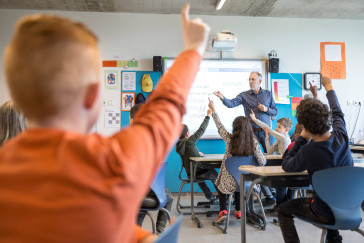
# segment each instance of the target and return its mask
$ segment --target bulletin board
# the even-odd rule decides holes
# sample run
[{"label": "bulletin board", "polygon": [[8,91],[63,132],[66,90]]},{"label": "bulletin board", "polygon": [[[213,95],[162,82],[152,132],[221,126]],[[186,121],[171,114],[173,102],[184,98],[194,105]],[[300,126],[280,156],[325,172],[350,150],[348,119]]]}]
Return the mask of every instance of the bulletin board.
[{"label": "bulletin board", "polygon": [[[142,90],[142,79],[144,74],[149,74],[153,82],[153,90],[154,90],[162,75],[162,72],[144,71],[121,71],[120,78],[121,76],[121,83],[120,88],[121,86],[121,92],[131,92],[135,93],[135,99],[138,93],[142,93],[147,100],[148,98],[150,93],[144,92]],[[132,91],[128,90],[123,91],[122,86],[123,88],[122,82],[123,72],[135,72],[136,74],[136,89]],[[129,117],[129,111],[121,111],[121,119],[120,123],[121,127],[122,128],[129,125],[130,124]]]},{"label": "bulletin board", "polygon": [[[271,88],[272,86],[272,79],[288,79],[289,81],[289,96],[294,97],[302,97],[302,88],[297,84],[295,80],[297,80],[300,85],[302,86],[302,74],[300,73],[291,73],[291,75],[287,73],[271,73],[270,76]],[[290,104],[276,104],[277,110],[277,114],[276,119],[272,121],[272,128],[275,129],[277,124],[277,120],[281,118],[290,118],[293,124],[292,128],[289,134],[292,135],[294,131],[294,128],[297,123],[297,121],[296,117],[292,115],[292,102],[290,97]],[[273,93],[273,90],[270,91]]]}]

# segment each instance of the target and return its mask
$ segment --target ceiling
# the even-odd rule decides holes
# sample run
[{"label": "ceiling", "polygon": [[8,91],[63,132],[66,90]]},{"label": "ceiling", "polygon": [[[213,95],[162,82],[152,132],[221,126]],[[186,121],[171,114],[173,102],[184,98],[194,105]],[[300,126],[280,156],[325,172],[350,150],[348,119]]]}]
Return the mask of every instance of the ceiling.
[{"label": "ceiling", "polygon": [[227,0],[222,9],[217,11],[215,8],[217,0],[122,0],[0,0],[0,9],[16,9],[39,10],[87,11],[88,12],[116,12],[164,14],[175,14],[179,13],[185,3],[188,2],[192,5],[191,14],[198,15],[248,16],[286,17],[303,18],[347,19],[364,19],[364,0]]}]

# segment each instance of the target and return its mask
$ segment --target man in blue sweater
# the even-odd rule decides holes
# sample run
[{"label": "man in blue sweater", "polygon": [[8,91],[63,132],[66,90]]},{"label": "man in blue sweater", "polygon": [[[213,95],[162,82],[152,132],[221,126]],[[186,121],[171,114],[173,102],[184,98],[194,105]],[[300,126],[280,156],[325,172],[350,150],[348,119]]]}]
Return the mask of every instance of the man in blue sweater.
[{"label": "man in blue sweater", "polygon": [[[328,106],[316,99],[304,99],[297,108],[297,121],[302,125],[303,129],[291,150],[286,153],[283,159],[282,166],[283,170],[290,172],[298,172],[307,170],[311,181],[314,171],[333,167],[346,166],[353,166],[353,161],[350,151],[347,132],[345,126],[344,115],[341,109],[331,82],[330,77],[322,77],[322,83],[327,92],[327,96],[331,110],[331,116]],[[300,198],[285,202],[278,207],[278,217],[280,226],[285,242],[300,242],[294,223],[292,213],[314,221],[330,224],[334,224],[334,217],[328,205],[318,197],[314,190],[312,198]],[[337,230],[328,230],[327,239],[327,243],[338,242],[342,242],[342,238]],[[330,132],[330,125],[332,125],[332,132]]]}]

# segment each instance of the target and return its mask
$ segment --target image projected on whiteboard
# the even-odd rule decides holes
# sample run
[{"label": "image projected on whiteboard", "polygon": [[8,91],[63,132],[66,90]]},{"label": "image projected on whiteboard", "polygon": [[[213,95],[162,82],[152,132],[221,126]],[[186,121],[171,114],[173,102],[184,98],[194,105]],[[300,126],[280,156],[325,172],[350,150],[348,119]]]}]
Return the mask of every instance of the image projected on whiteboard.
[{"label": "image projected on whiteboard", "polygon": [[[226,98],[231,99],[235,98],[240,93],[247,90],[250,90],[248,78],[252,71],[256,71],[262,73],[263,77],[261,88],[266,89],[265,70],[265,64],[263,60],[202,60],[199,71],[193,84],[187,101],[187,112],[183,119],[183,123],[189,126],[190,134],[193,134],[199,127],[206,115],[208,107],[208,98],[214,101],[216,109],[221,121],[227,130],[230,132],[232,131],[232,123],[236,116],[245,115],[242,104],[234,108],[228,108],[223,105],[219,98],[212,93],[215,91],[220,91]],[[209,125],[206,130],[203,139],[220,139],[216,126],[211,116]],[[164,59],[164,70],[165,72],[173,65],[174,59]]]}]

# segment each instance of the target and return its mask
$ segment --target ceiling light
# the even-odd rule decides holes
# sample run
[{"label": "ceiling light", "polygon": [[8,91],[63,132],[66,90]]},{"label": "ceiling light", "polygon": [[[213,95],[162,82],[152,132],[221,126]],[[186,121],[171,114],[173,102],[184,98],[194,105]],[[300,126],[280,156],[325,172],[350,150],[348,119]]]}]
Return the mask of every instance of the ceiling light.
[{"label": "ceiling light", "polygon": [[225,4],[226,0],[218,0],[217,4],[216,5],[216,10],[220,10],[223,6]]}]

